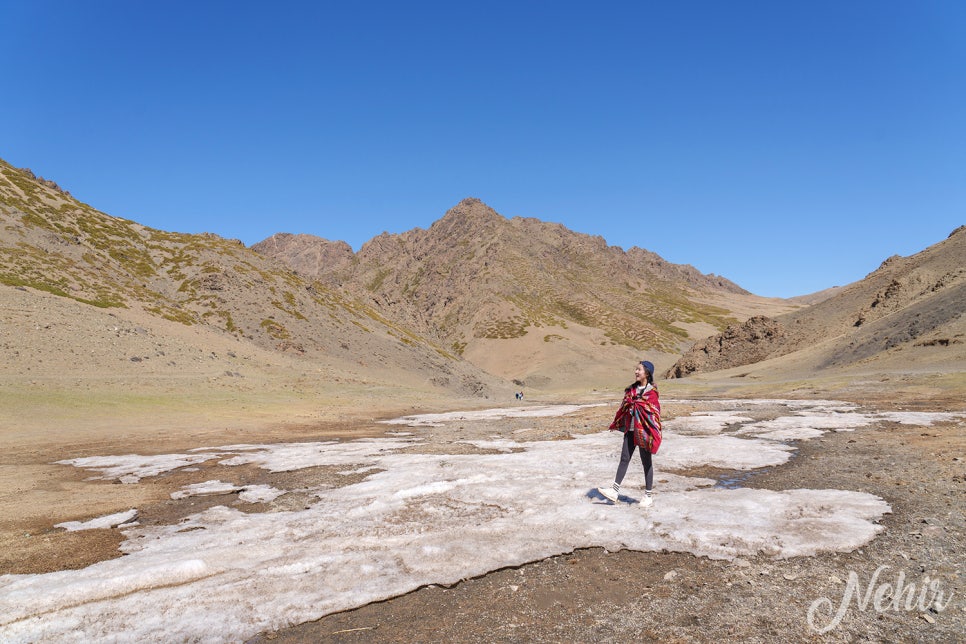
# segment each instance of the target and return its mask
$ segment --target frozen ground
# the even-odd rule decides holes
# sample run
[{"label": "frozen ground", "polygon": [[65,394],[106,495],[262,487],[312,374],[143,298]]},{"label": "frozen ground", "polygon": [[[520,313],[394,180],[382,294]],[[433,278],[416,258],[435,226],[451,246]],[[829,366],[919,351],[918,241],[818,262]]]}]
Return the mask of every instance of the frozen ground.
[{"label": "frozen ground", "polygon": [[[689,470],[706,466],[736,470],[781,466],[794,454],[793,440],[806,440],[827,431],[846,431],[882,420],[928,424],[944,415],[866,415],[843,403],[767,401],[782,406],[784,414],[756,421],[756,401],[724,401],[718,410],[670,420],[658,462],[659,472],[655,505],[643,510],[638,504],[639,465],[626,480],[632,488],[615,508],[597,495],[594,488],[613,479],[618,438],[608,431],[582,435],[570,440],[518,442],[502,436],[451,443],[453,453],[419,453],[425,439],[417,435],[353,441],[227,446],[169,455],[100,457],[67,461],[64,465],[89,469],[92,475],[136,485],[140,479],[215,461],[226,466],[254,465],[269,471],[299,471],[318,466],[336,466],[359,481],[342,486],[312,485],[310,476],[301,482],[314,500],[303,509],[248,513],[222,504],[191,516],[176,525],[125,527],[124,556],[74,571],[0,577],[0,641],[89,641],[93,639],[231,641],[404,593],[428,584],[443,584],[586,547],[650,551],[666,549],[721,559],[764,553],[780,558],[856,549],[874,537],[889,506],[877,496],[842,489],[796,490],[723,489],[710,479],[685,475]],[[237,493],[239,502],[271,503],[294,491],[211,481],[175,492],[178,497]],[[499,420],[508,410],[401,418],[399,424],[420,427]],[[135,516],[124,513],[63,526],[68,529],[101,528]],[[539,409],[541,415],[575,412],[576,406]]]}]

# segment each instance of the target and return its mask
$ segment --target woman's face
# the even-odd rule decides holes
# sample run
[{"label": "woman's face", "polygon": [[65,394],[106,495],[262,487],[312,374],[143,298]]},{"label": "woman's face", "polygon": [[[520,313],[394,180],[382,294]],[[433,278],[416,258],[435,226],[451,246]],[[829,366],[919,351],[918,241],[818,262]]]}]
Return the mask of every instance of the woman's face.
[{"label": "woman's face", "polygon": [[638,363],[635,368],[635,375],[637,382],[643,384],[647,382],[647,371],[644,366]]}]

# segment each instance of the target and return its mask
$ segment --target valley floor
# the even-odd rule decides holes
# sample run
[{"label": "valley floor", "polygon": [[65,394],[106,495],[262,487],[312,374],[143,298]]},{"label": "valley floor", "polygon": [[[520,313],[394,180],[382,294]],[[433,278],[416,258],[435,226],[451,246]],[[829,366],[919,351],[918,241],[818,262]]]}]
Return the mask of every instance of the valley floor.
[{"label": "valley floor", "polygon": [[[442,586],[431,585],[382,601],[252,637],[251,642],[276,641],[648,641],[960,641],[966,626],[964,555],[966,548],[963,495],[966,490],[966,434],[962,417],[918,424],[887,421],[849,431],[830,431],[810,440],[792,441],[794,456],[785,464],[742,473],[708,465],[685,473],[752,490],[837,489],[875,495],[892,508],[877,522],[884,528],[865,546],[784,559],[753,553],[718,560],[682,552],[587,548],[497,570]],[[172,500],[171,492],[212,479],[246,478],[243,483],[299,486],[292,473],[266,473],[209,463],[142,479],[138,485],[119,485],[114,481],[90,481],[91,471],[53,464],[59,460],[111,453],[159,454],[227,443],[310,441],[406,434],[403,428],[374,423],[371,418],[348,418],[338,421],[265,424],[260,428],[181,427],[179,431],[118,442],[112,452],[103,428],[93,432],[100,439],[83,447],[57,436],[33,439],[5,452],[0,487],[0,573],[29,575],[80,568],[117,557],[124,538],[117,529],[65,531],[53,525],[137,507],[144,527],[176,525],[208,508],[227,503],[225,494]],[[436,429],[410,429],[429,442],[421,451],[452,454],[463,441],[487,441],[497,434],[516,440],[551,441],[598,433],[613,411],[611,396],[594,395],[579,401],[594,404],[561,416],[460,424],[451,437]],[[962,392],[935,390],[928,396],[872,388],[850,397],[864,413],[963,411]],[[715,407],[725,392],[706,388],[689,402],[679,386],[665,405],[668,420]],[[368,474],[315,468],[315,483],[341,487],[363,481]],[[638,508],[604,507],[593,512],[613,511],[614,522]],[[827,397],[848,399],[840,388]],[[245,512],[266,511],[257,502]],[[660,482],[662,461],[660,454],[655,460]],[[661,497],[659,481],[656,505],[674,496]],[[640,475],[634,462],[628,480]],[[466,453],[497,447],[477,445]],[[290,504],[308,503],[307,498],[295,498]]]},{"label": "valley floor", "polygon": [[[966,434],[963,419],[924,426],[898,424],[823,435],[819,440],[797,442],[797,456],[785,465],[758,472],[740,482],[743,487],[760,489],[833,488],[866,492],[885,499],[893,510],[881,520],[884,530],[867,545],[853,551],[783,559],[760,555],[726,561],[673,552],[606,551],[599,548],[579,550],[519,567],[507,568],[448,587],[433,586],[399,597],[254,638],[252,642],[360,642],[463,641],[590,642],[658,641],[663,642],[777,641],[868,642],[960,642],[966,629],[966,594],[964,501],[966,488]],[[961,397],[935,398],[923,405],[912,399],[881,401],[862,408],[872,410],[963,411]],[[809,626],[809,608],[818,601],[822,604],[815,610]]]}]

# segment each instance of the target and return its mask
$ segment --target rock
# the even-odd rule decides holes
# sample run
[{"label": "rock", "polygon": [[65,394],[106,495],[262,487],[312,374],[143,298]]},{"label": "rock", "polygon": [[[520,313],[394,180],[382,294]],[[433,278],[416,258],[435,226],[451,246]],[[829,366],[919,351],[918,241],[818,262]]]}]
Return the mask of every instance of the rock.
[{"label": "rock", "polygon": [[666,372],[665,378],[682,378],[694,373],[720,370],[754,363],[782,353],[788,335],[782,324],[771,318],[764,316],[754,316],[742,324],[735,324],[727,327],[722,333],[695,343],[673,367]]}]

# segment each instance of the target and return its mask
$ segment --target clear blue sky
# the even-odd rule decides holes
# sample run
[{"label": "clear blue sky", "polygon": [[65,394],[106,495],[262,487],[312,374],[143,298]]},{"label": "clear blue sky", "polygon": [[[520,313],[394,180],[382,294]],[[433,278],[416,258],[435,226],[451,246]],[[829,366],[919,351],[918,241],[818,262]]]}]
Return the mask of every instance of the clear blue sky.
[{"label": "clear blue sky", "polygon": [[216,233],[252,244],[277,232],[307,233],[360,245],[377,234],[427,227],[465,196],[479,197],[506,217],[529,216],[604,237],[611,245],[645,247],[676,263],[723,275],[761,296],[794,296],[861,279],[891,254],[913,255],[966,222],[966,3],[958,0],[660,1],[317,2],[0,0],[0,53],[4,64],[0,102],[0,158],[54,180],[81,200],[107,213],[168,231]]}]

